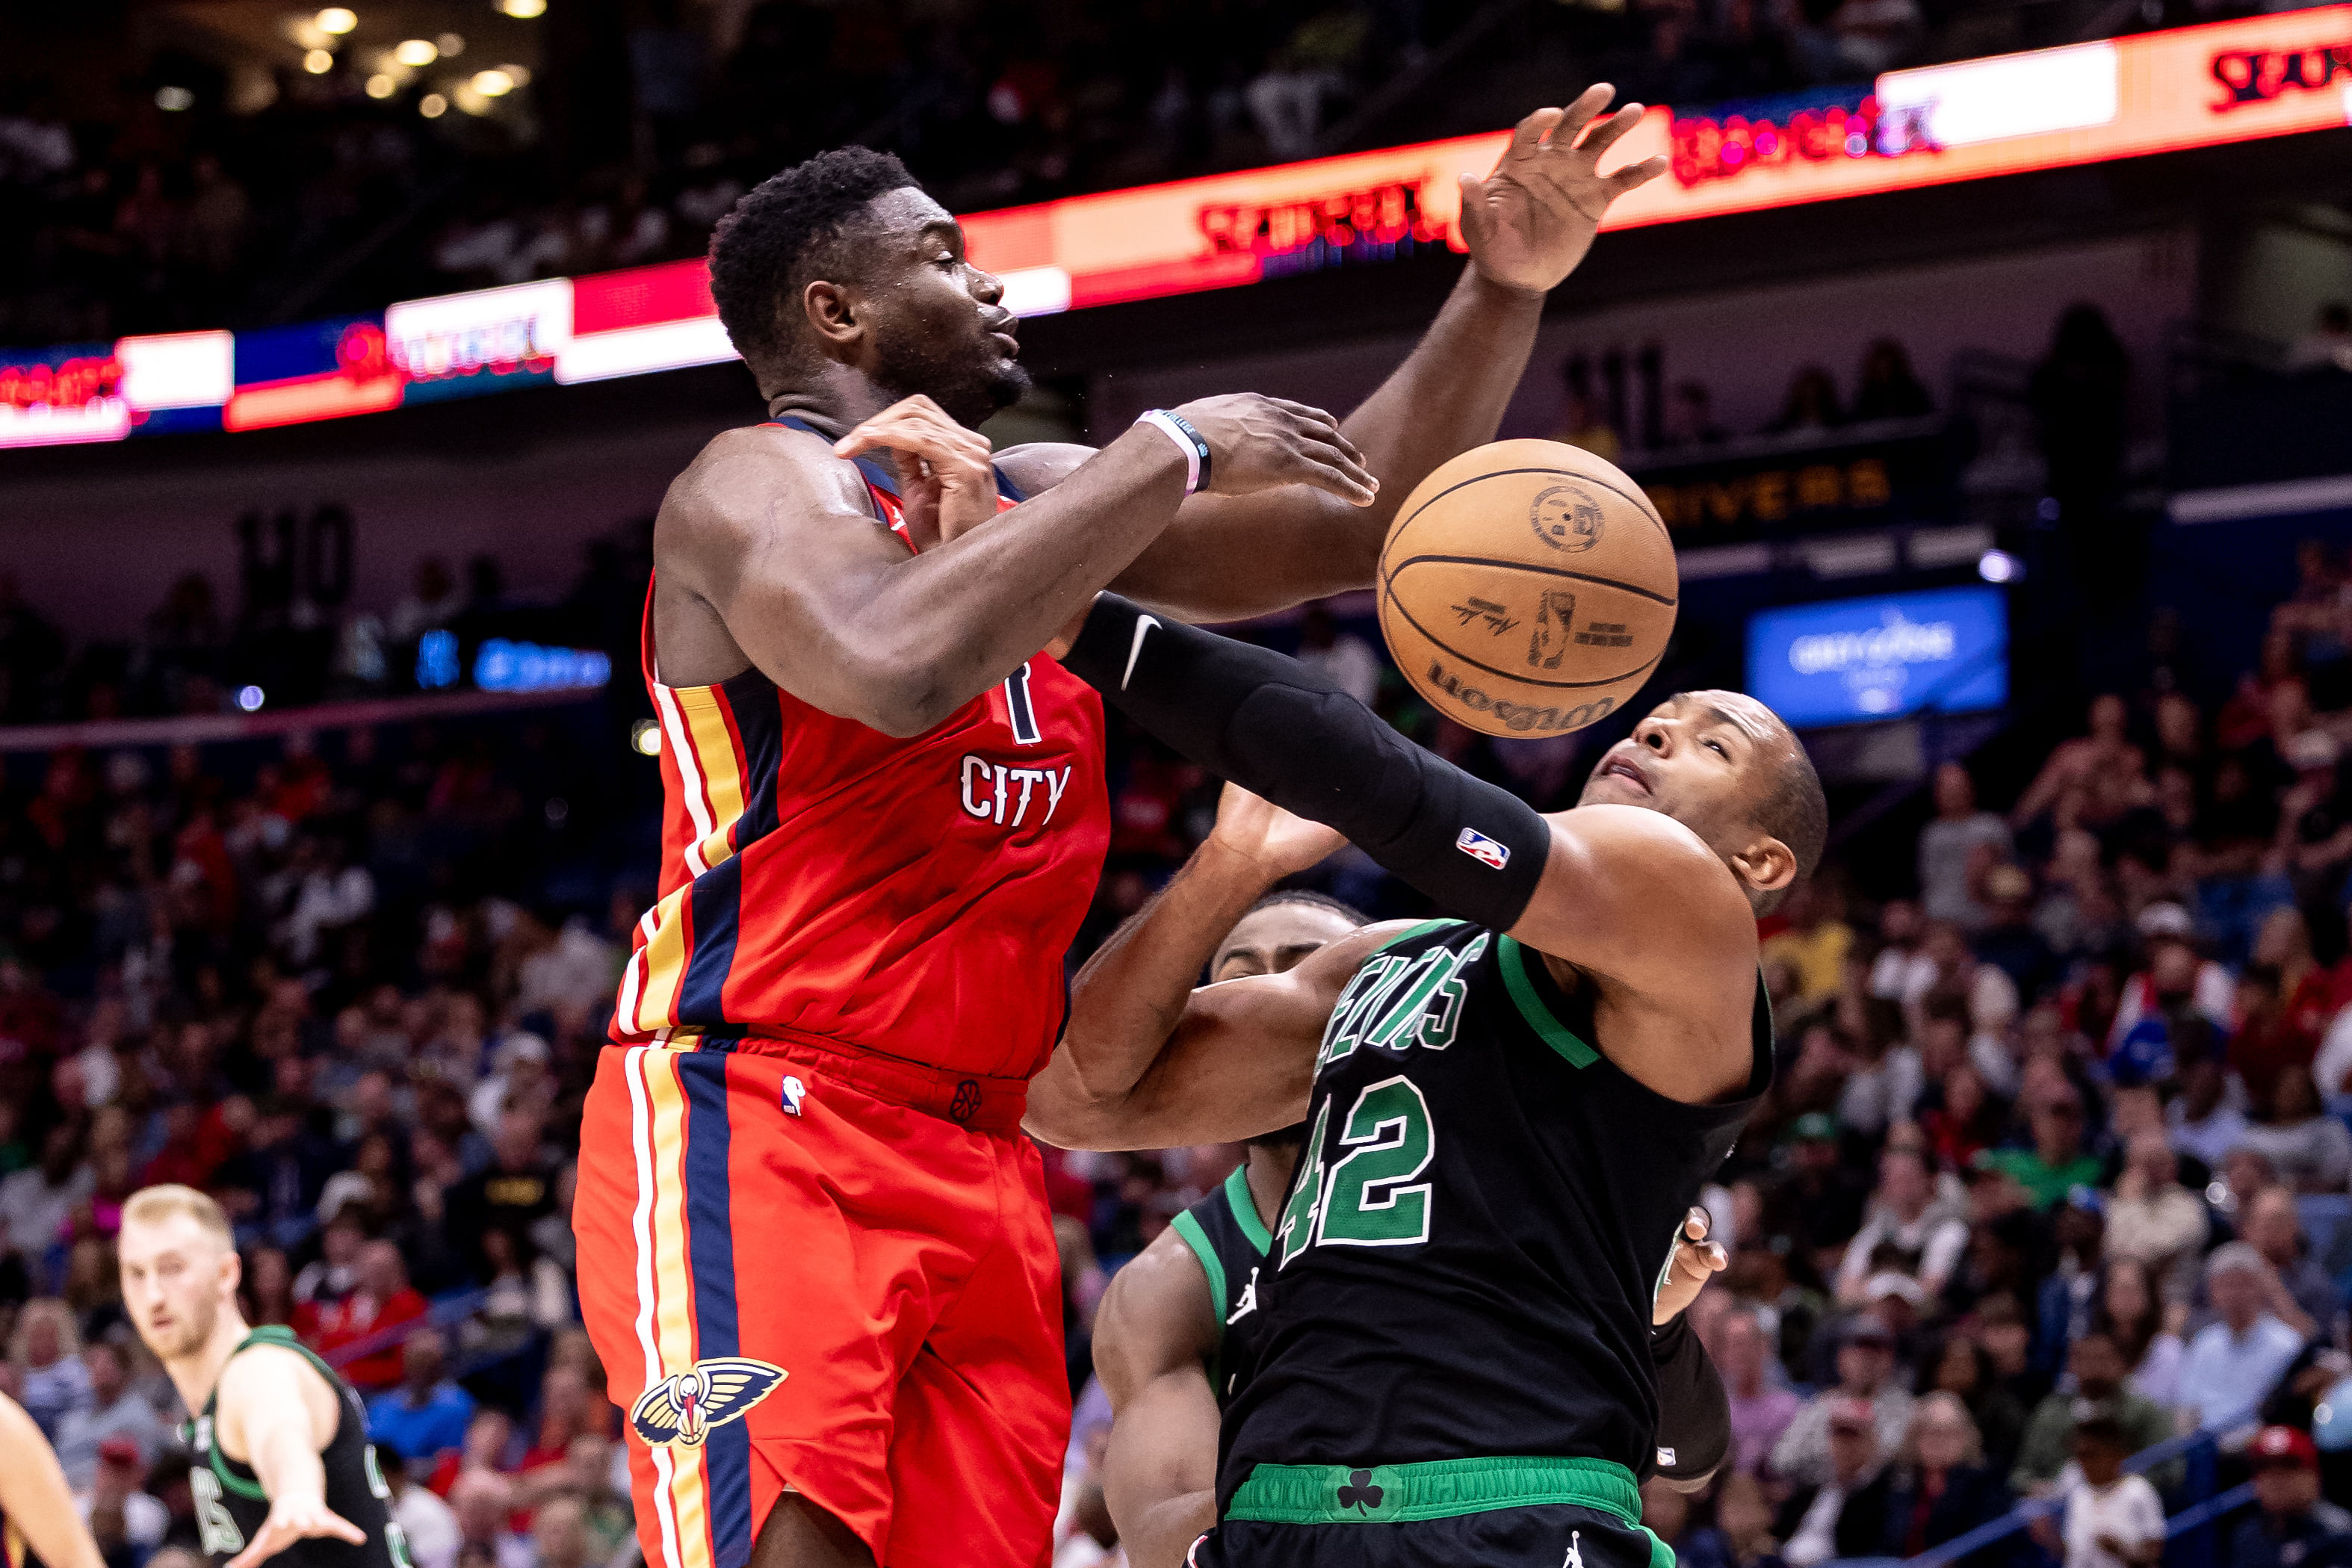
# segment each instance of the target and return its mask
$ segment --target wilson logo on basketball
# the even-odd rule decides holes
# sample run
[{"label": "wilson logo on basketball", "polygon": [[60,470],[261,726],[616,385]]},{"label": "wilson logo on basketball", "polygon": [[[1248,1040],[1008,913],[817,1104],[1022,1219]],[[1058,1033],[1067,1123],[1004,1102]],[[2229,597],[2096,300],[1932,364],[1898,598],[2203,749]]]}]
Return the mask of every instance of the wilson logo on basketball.
[{"label": "wilson logo on basketball", "polygon": [[1545,489],[1536,498],[1530,509],[1530,521],[1538,537],[1555,549],[1572,553],[1587,551],[1599,542],[1603,530],[1603,514],[1601,506],[1590,494],[1576,486],[1560,484]]},{"label": "wilson logo on basketball", "polygon": [[1548,732],[1575,730],[1597,721],[1615,708],[1616,699],[1612,695],[1573,706],[1537,706],[1492,697],[1486,691],[1464,682],[1434,660],[1430,665],[1426,685],[1433,695],[1444,695],[1474,713],[1489,713],[1510,732]]}]

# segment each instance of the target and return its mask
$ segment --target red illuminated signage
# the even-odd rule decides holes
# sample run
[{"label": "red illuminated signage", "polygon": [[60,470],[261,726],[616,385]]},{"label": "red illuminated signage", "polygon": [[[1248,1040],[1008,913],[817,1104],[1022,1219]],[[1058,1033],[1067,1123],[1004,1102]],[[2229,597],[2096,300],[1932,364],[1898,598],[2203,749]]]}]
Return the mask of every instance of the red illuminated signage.
[{"label": "red illuminated signage", "polygon": [[58,410],[79,409],[116,397],[123,369],[118,357],[110,355],[72,358],[54,366],[46,363],[0,364],[0,405],[18,410],[44,407]]}]

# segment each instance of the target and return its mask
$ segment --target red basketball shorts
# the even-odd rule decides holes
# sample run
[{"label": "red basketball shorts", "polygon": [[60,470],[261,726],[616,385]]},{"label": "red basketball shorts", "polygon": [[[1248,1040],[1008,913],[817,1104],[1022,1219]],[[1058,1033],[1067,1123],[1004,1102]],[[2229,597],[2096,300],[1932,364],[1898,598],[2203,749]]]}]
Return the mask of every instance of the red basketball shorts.
[{"label": "red basketball shorts", "polygon": [[890,1060],[761,1040],[737,1048],[607,1047],[585,1104],[574,1218],[583,1316],[626,1422],[636,1521],[648,1568],[746,1568],[761,1527],[782,1492],[796,1490],[853,1529],[884,1568],[1047,1563],[1070,1411],[1063,1349],[1058,1262],[1037,1153],[1017,1129],[1026,1086],[1015,1080],[975,1080]]}]

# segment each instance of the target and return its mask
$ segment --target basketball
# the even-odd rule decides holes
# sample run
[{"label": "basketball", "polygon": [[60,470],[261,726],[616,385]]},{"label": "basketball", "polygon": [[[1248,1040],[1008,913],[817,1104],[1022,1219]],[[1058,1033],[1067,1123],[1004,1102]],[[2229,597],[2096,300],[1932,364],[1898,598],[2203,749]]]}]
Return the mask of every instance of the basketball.
[{"label": "basketball", "polygon": [[1492,443],[1459,455],[1433,471],[1409,496],[1385,540],[1378,579],[1380,622],[1391,653],[1412,685],[1440,713],[1484,734],[1527,737],[1580,729],[1629,702],[1653,672],[1674,630],[1678,599],[1677,565],[1667,528],[1635,483],[1616,466],[1578,447],[1549,440],[1519,439]]}]

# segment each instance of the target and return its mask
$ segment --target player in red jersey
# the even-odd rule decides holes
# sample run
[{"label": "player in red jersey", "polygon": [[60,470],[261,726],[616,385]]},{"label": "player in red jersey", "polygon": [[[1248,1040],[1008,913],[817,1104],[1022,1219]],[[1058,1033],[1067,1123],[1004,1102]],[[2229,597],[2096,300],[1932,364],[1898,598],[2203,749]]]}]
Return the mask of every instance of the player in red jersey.
[{"label": "player in red jersey", "polygon": [[1594,164],[1638,117],[1599,89],[1524,120],[1493,177],[1464,182],[1470,267],[1414,352],[1344,424],[1300,404],[1239,393],[1152,415],[1104,447],[989,447],[971,429],[1025,386],[1000,284],[968,261],[958,225],[889,157],[849,148],[788,170],[740,202],[713,241],[711,282],[722,319],[767,400],[770,423],[720,434],[672,486],[658,517],[643,654],[663,727],[666,801],[658,901],[642,919],[585,1116],[574,1218],[584,1314],[627,1422],[640,1537],[654,1568],[1023,1567],[1045,1563],[1068,1418],[1056,1260],[1036,1153],[1019,1132],[1027,1081],[1050,1055],[1065,1009],[1061,957],[1087,905],[1108,833],[1098,699],[1039,650],[1107,584],[1181,617],[1230,619],[1368,583],[1394,505],[1436,464],[1493,436],[1531,348],[1544,295],[1582,258],[1609,200],[1664,170],[1660,158],[1602,177]]}]

